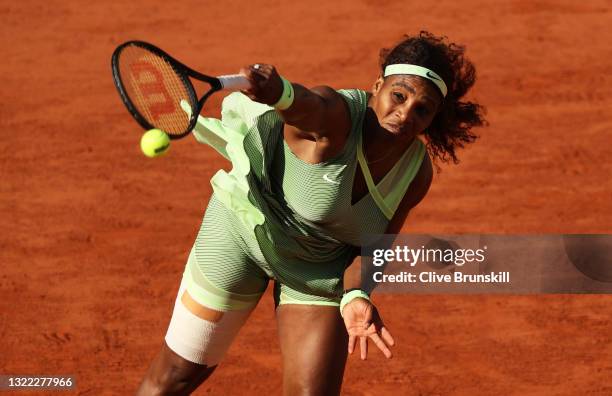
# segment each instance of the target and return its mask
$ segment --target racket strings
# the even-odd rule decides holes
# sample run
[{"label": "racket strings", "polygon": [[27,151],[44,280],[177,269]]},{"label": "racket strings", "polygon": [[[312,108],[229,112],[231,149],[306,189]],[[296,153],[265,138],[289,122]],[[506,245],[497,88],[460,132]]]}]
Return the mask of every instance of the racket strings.
[{"label": "racket strings", "polygon": [[191,89],[170,63],[160,56],[144,48],[136,46],[128,46],[122,51],[119,61],[119,67],[122,81],[127,95],[137,112],[151,125],[162,130],[171,135],[179,135],[184,133],[188,130],[190,123],[190,115],[181,108],[181,101],[186,101],[193,110],[196,106],[190,94]]}]

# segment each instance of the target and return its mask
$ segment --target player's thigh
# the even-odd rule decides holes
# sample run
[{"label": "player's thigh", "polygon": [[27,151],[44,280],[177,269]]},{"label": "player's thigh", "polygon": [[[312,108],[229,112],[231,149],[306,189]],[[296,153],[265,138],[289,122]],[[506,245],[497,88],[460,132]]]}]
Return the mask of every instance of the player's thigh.
[{"label": "player's thigh", "polygon": [[188,263],[175,303],[173,312],[162,349],[152,363],[140,388],[140,394],[188,394],[210,375],[221,361],[241,328],[256,305],[262,294],[243,295],[226,290],[220,290],[207,283],[197,280],[197,269]]},{"label": "player's thigh", "polygon": [[283,368],[283,381],[284,395],[330,395],[339,394],[341,386],[347,355],[347,347],[348,337],[337,306],[321,305],[295,304],[280,304],[276,311],[280,345],[282,354]]},{"label": "player's thigh", "polygon": [[197,385],[211,373],[224,356],[238,332],[256,305],[265,290],[268,280],[266,275],[250,258],[232,226],[225,209],[216,204],[215,200],[211,200],[199,235],[189,256],[175,303],[173,312],[165,339],[165,345],[151,367],[159,368],[148,373],[144,383],[154,384],[156,388],[164,390],[179,388],[187,389]]},{"label": "player's thigh", "polygon": [[202,226],[187,262],[173,314],[166,338],[167,345],[175,352],[186,359],[196,363],[209,365],[218,363],[240,328],[256,305],[266,288],[268,281],[267,275],[250,257],[238,220],[213,196],[207,209]]},{"label": "player's thigh", "polygon": [[237,334],[258,302],[263,292],[255,294],[244,295],[230,291],[208,288],[212,286],[197,279],[197,274],[186,274],[183,278],[165,340],[167,345],[176,353],[183,358],[192,362],[210,367],[220,362]]}]

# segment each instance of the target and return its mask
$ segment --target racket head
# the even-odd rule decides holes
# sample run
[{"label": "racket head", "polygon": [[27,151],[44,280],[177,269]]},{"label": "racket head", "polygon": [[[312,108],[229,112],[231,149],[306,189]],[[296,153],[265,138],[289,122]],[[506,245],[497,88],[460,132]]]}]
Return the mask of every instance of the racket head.
[{"label": "racket head", "polygon": [[[162,50],[151,44],[140,41],[129,41],[117,47],[112,56],[112,64],[113,80],[122,100],[130,113],[145,130],[156,128],[163,130],[172,139],[177,139],[188,135],[194,128],[204,100],[198,101],[194,87],[189,78],[190,70]],[[189,109],[184,108],[188,105]]]}]

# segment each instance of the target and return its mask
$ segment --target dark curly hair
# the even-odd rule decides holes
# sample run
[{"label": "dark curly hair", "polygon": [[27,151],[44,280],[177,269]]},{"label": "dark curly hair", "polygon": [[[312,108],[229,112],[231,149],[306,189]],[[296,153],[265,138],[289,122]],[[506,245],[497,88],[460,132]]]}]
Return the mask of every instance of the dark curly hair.
[{"label": "dark curly hair", "polygon": [[473,142],[479,137],[472,132],[473,127],[488,125],[484,117],[486,109],[479,104],[460,100],[474,84],[476,79],[476,71],[474,66],[464,55],[465,47],[452,43],[448,43],[446,36],[438,37],[426,31],[421,31],[418,36],[405,36],[401,42],[391,49],[382,49],[380,53],[382,74],[387,65],[401,63],[413,64],[428,68],[441,76],[448,88],[448,92],[431,124],[424,133],[428,139],[427,148],[432,156],[446,162],[451,160],[455,163],[459,162],[455,152],[457,147],[463,148],[465,144]]}]

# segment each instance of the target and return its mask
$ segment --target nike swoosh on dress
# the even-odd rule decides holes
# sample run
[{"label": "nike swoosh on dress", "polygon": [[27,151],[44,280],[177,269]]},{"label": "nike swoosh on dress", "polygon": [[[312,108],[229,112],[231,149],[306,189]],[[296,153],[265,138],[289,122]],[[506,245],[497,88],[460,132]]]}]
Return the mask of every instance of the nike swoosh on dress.
[{"label": "nike swoosh on dress", "polygon": [[326,182],[334,184],[340,184],[340,182],[334,180],[330,178],[329,179],[328,173],[327,173],[323,175],[323,178]]}]

